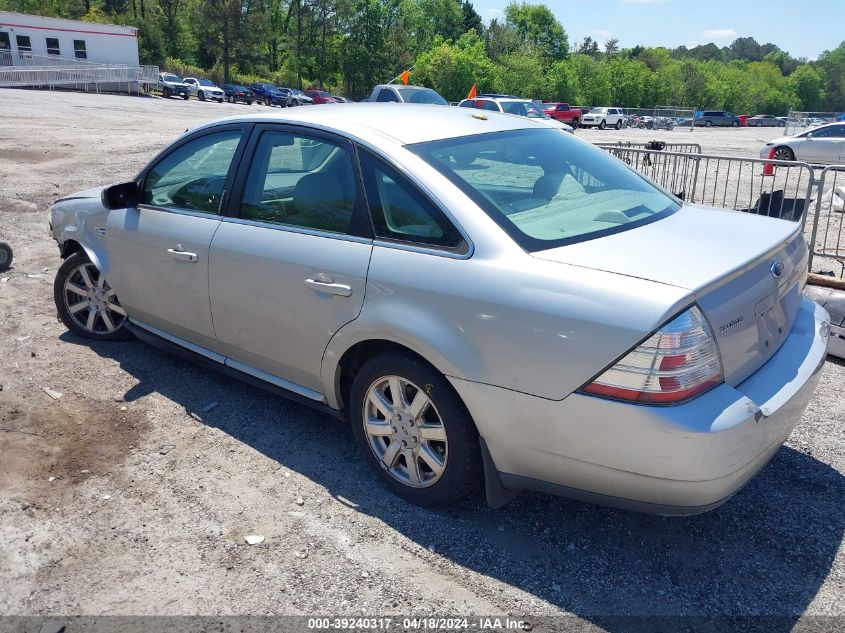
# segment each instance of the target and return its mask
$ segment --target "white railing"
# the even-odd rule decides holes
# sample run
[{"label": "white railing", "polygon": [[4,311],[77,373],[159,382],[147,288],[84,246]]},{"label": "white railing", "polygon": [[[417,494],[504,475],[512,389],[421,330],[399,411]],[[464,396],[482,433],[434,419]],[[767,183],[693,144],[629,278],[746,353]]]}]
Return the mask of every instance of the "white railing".
[{"label": "white railing", "polygon": [[106,84],[119,88],[125,83],[128,92],[156,83],[159,70],[157,66],[129,66],[121,64],[106,64],[52,55],[44,55],[7,51],[0,51],[0,87],[31,87],[48,88],[59,87],[92,88],[98,90]]}]

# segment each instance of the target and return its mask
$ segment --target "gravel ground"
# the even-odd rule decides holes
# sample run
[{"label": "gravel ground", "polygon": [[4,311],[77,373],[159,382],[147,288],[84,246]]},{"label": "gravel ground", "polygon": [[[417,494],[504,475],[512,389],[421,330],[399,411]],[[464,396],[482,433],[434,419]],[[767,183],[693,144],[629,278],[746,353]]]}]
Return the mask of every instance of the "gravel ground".
[{"label": "gravel ground", "polygon": [[[489,510],[480,495],[446,511],[423,510],[398,501],[379,485],[356,454],[349,429],[340,422],[168,356],[138,342],[94,345],[69,335],[56,319],[51,282],[61,260],[47,232],[47,210],[55,198],[87,187],[130,177],[170,139],[185,129],[218,116],[267,110],[263,107],[102,95],[0,90],[0,237],[14,244],[15,267],[0,278],[0,614],[432,614],[508,614],[532,616],[570,615],[609,630],[625,630],[613,615],[781,615],[774,630],[787,630],[800,615],[845,615],[845,439],[845,364],[827,361],[817,395],[782,451],[742,492],[718,510],[688,519],[647,516],[527,493],[502,510]],[[778,130],[580,131],[585,139],[692,139],[710,150],[751,156]],[[265,535],[264,543],[250,547],[244,540],[249,533]],[[64,394],[55,400],[43,388]]]}]

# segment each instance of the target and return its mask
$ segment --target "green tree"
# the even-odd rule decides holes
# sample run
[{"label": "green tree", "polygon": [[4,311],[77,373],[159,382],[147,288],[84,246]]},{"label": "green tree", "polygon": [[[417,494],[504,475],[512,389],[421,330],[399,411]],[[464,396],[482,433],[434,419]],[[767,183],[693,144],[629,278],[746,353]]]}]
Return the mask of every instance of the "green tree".
[{"label": "green tree", "polygon": [[798,108],[804,111],[819,111],[824,107],[825,103],[824,78],[821,72],[809,64],[805,64],[798,67],[789,79],[793,82],[795,92],[798,102]]},{"label": "green tree", "polygon": [[476,84],[479,92],[489,91],[495,88],[495,66],[487,56],[482,39],[473,31],[468,31],[454,44],[443,40],[438,36],[433,47],[418,58],[414,67],[413,76],[415,81],[434,88],[449,101],[458,101],[466,97],[472,85]]},{"label": "green tree", "polygon": [[515,29],[518,38],[521,44],[536,48],[547,64],[566,57],[568,53],[568,37],[563,27],[548,7],[542,4],[529,4],[524,1],[520,3],[511,1],[506,7],[505,14],[508,25]]},{"label": "green tree", "polygon": [[484,25],[481,17],[474,8],[473,3],[469,0],[464,0],[461,4],[463,15],[463,32],[474,31],[480,38],[484,32]]},{"label": "green tree", "polygon": [[498,75],[496,81],[496,88],[498,92],[517,95],[529,98],[534,98],[544,92],[545,86],[544,67],[542,58],[530,49],[523,49],[501,58],[498,68]]}]

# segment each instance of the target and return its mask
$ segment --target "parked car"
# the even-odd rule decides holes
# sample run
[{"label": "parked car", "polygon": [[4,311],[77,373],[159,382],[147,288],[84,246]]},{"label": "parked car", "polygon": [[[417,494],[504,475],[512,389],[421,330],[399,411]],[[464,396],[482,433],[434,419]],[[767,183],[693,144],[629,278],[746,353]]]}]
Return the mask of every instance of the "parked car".
[{"label": "parked car", "polygon": [[574,128],[578,128],[583,114],[580,109],[570,107],[569,103],[554,102],[542,103],[542,108],[545,113],[552,118],[567,124]]},{"label": "parked car", "polygon": [[317,104],[336,103],[339,101],[329,93],[325,91],[314,89],[309,90],[305,91],[305,95],[312,99],[313,104]]},{"label": "parked car", "polygon": [[312,98],[308,96],[301,90],[292,88],[278,87],[279,92],[285,96],[286,102],[288,107],[306,105],[312,105],[314,102]]},{"label": "parked car", "polygon": [[523,116],[480,116],[465,108],[363,106],[333,109],[301,108],[277,118],[247,116],[208,123],[177,138],[130,182],[73,193],[52,206],[50,229],[63,257],[53,291],[61,320],[74,334],[101,342],[134,335],[348,420],[361,454],[387,487],[412,503],[432,506],[455,502],[485,481],[490,504],[501,505],[520,489],[534,489],[663,514],[703,512],[726,501],[769,461],[798,422],[820,378],[830,329],[826,312],[803,294],[809,251],[798,223],[684,204],[600,149]]},{"label": "parked car", "polygon": [[760,153],[760,158],[772,158],[780,160],[796,160],[821,165],[842,164],[845,159],[845,123],[834,123],[815,128],[794,136],[790,136],[773,139],[764,145]]},{"label": "parked car", "polygon": [[724,111],[703,111],[696,117],[695,126],[701,126],[705,127],[718,126],[739,127],[742,121],[735,115],[730,112]]},{"label": "parked car", "polygon": [[0,240],[0,271],[4,271],[9,269],[11,267],[13,259],[13,251],[11,246],[6,242]]},{"label": "parked car", "polygon": [[243,86],[232,84],[224,84],[222,87],[227,100],[231,103],[242,102],[251,105],[255,99],[255,95],[252,90]]},{"label": "parked car", "polygon": [[422,104],[445,105],[449,105],[447,101],[438,93],[434,89],[410,85],[385,84],[375,86],[370,96],[366,101],[375,102],[393,102]]},{"label": "parked car", "polygon": [[589,128],[590,127],[596,127],[603,130],[607,127],[613,127],[616,129],[621,129],[624,123],[624,115],[621,108],[609,107],[595,107],[581,117],[581,127]]},{"label": "parked car", "polygon": [[331,95],[333,99],[340,103],[350,103],[354,102],[353,100],[347,97],[345,97],[337,95]]},{"label": "parked car", "polygon": [[199,79],[191,77],[186,77],[181,81],[188,86],[191,95],[196,97],[201,101],[208,99],[217,101],[218,103],[222,103],[225,97],[224,91],[208,79]]},{"label": "parked car", "polygon": [[254,93],[256,101],[265,105],[272,106],[277,105],[283,107],[287,106],[287,94],[279,91],[277,87],[271,84],[263,83],[254,83],[249,86]]},{"label": "parked car", "polygon": [[761,114],[747,118],[747,126],[760,127],[768,126],[771,127],[784,127],[786,122],[782,118],[767,114]]},{"label": "parked car", "polygon": [[162,73],[158,74],[157,89],[166,99],[172,96],[180,96],[185,100],[189,100],[189,87],[176,75],[169,73]]},{"label": "parked car", "polygon": [[549,126],[572,133],[574,128],[549,116],[542,108],[532,101],[513,96],[483,94],[471,99],[466,99],[459,102],[458,107],[469,107],[530,118]]}]

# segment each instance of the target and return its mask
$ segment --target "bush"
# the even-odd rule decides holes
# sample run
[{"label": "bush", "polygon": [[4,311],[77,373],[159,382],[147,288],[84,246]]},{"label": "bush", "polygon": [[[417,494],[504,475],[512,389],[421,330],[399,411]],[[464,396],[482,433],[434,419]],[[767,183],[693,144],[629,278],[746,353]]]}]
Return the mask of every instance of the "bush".
[{"label": "bush", "polygon": [[168,57],[164,63],[163,70],[175,74],[181,78],[188,77],[206,78],[210,75],[206,70],[188,63],[176,58]]}]

